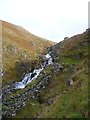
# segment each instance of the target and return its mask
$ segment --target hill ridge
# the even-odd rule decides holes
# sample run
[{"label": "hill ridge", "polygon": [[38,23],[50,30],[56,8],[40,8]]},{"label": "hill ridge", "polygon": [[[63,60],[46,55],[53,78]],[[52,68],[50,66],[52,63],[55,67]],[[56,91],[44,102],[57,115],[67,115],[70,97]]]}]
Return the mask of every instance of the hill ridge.
[{"label": "hill ridge", "polygon": [[[90,42],[89,41],[89,34],[90,34],[88,30],[87,29],[84,33],[77,35],[74,36],[58,43],[54,45],[51,45],[45,49],[44,48],[45,51],[40,53],[43,55],[46,53],[50,53],[51,56],[53,60],[53,64],[46,67],[45,68],[40,74],[36,80],[27,85],[24,89],[16,91],[10,91],[10,85],[12,81],[8,82],[5,88],[7,92],[5,94],[3,97],[3,104],[2,108],[3,112],[3,117],[6,118],[58,118],[65,118],[63,119],[72,118],[88,119],[89,117],[88,102],[88,46]],[[20,81],[20,76],[22,76],[29,72],[29,71],[31,67],[35,67],[40,68],[40,64],[42,60],[43,59],[39,60],[38,58],[32,59],[32,61],[27,57],[23,59],[23,57],[19,56],[19,62],[17,61],[14,67],[17,69],[11,69],[11,74],[13,70],[15,72],[14,73],[10,79]],[[5,49],[7,50],[11,49],[9,45],[9,49]],[[63,66],[63,69],[61,69],[61,66]],[[6,72],[6,78],[8,78]],[[15,74],[17,75],[19,76],[15,76]],[[7,57],[9,57],[8,54]],[[27,52],[25,54],[23,53],[25,55]]]}]

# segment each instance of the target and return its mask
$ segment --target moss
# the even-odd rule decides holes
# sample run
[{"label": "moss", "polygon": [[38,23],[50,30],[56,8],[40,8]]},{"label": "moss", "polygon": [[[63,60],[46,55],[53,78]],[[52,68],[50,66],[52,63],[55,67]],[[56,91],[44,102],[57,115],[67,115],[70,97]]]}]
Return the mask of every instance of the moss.
[{"label": "moss", "polygon": [[52,70],[53,70],[51,65],[47,67],[44,69],[44,71],[46,75],[51,74],[52,74]]}]

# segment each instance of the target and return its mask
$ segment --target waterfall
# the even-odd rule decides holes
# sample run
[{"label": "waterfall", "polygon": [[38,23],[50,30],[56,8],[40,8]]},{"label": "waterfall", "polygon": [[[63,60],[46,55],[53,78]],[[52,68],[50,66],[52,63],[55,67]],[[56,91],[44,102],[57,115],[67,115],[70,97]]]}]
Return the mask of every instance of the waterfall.
[{"label": "waterfall", "polygon": [[41,68],[36,69],[38,68],[36,68],[31,72],[27,74],[26,74],[21,82],[15,82],[14,87],[14,89],[21,89],[25,88],[25,86],[29,83],[33,81],[31,80],[35,80],[43,69],[47,66],[53,63],[52,60],[52,58],[49,53],[45,55],[44,54],[44,59],[42,63],[41,64]]}]

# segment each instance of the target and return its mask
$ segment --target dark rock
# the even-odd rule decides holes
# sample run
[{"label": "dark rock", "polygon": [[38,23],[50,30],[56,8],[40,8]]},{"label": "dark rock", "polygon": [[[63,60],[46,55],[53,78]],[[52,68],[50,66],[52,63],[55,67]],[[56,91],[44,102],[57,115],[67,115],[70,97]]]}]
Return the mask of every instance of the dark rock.
[{"label": "dark rock", "polygon": [[36,74],[36,73],[32,73],[31,76],[31,80]]},{"label": "dark rock", "polygon": [[64,40],[70,39],[69,38],[69,37],[65,37]]},{"label": "dark rock", "polygon": [[47,100],[47,104],[50,105],[53,103],[53,99],[51,98]]},{"label": "dark rock", "polygon": [[64,79],[64,80],[67,85],[70,86],[70,80],[67,78]]}]

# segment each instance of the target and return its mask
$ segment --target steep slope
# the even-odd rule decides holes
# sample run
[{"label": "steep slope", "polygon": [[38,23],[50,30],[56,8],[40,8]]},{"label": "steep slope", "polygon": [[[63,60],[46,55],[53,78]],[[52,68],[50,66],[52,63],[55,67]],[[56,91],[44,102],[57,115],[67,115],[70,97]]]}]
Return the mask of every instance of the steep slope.
[{"label": "steep slope", "polygon": [[23,119],[30,118],[80,118],[84,118],[82,119],[88,118],[89,111],[88,110],[88,45],[90,45],[89,38],[89,34],[90,34],[89,30],[88,30],[83,33],[78,35],[76,35],[46,49],[45,53],[50,53],[53,59],[53,64],[50,65],[44,68],[44,69],[40,74],[37,79],[29,84],[23,89],[15,91],[11,91],[10,93],[7,92],[5,96],[3,98],[3,107],[2,105],[3,111],[3,118],[13,117],[16,118],[25,118]]},{"label": "steep slope", "polygon": [[41,117],[48,118],[88,118],[88,109],[89,111],[88,104],[88,45],[90,45],[89,40],[90,31],[88,30],[83,33],[78,35],[76,35],[61,42],[56,45],[49,48],[48,51],[51,51],[51,53],[54,58],[55,62],[57,62],[61,64],[63,64],[64,67],[63,72],[58,72],[52,80],[51,78],[51,81],[47,89],[41,93],[40,94],[40,100],[48,104],[48,106],[45,106],[43,112],[37,117],[43,118]]},{"label": "steep slope", "polygon": [[30,61],[33,61],[33,64],[35,60],[36,62],[38,58],[38,54],[42,53],[45,49],[45,48],[49,47],[55,43],[52,42],[47,40],[36,36],[30,33],[21,27],[19,26],[14,25],[10,23],[4,21],[0,21],[2,24],[2,54],[3,68],[2,73],[3,71],[2,78],[3,84],[5,83],[9,83],[10,81],[17,80],[17,81],[21,79],[21,75],[28,70],[29,70],[30,67],[32,62]]},{"label": "steep slope", "polygon": [[[88,50],[89,36],[90,32],[86,31],[85,32],[79,35],[74,36],[55,45],[49,48],[48,48],[47,52],[51,52],[51,54],[54,59],[54,63],[52,66],[48,66],[44,71],[43,74],[45,75],[42,77],[46,79],[43,81],[48,81],[48,85],[47,86],[43,91],[38,94],[38,98],[33,100],[28,101],[27,105],[23,108],[16,114],[15,118],[20,118],[21,115],[23,119],[24,118],[69,118],[88,118]],[[56,68],[54,71],[54,67],[58,64],[62,64],[64,67],[63,71],[57,69],[59,69],[60,68]],[[48,77],[49,75],[49,79]]]}]

